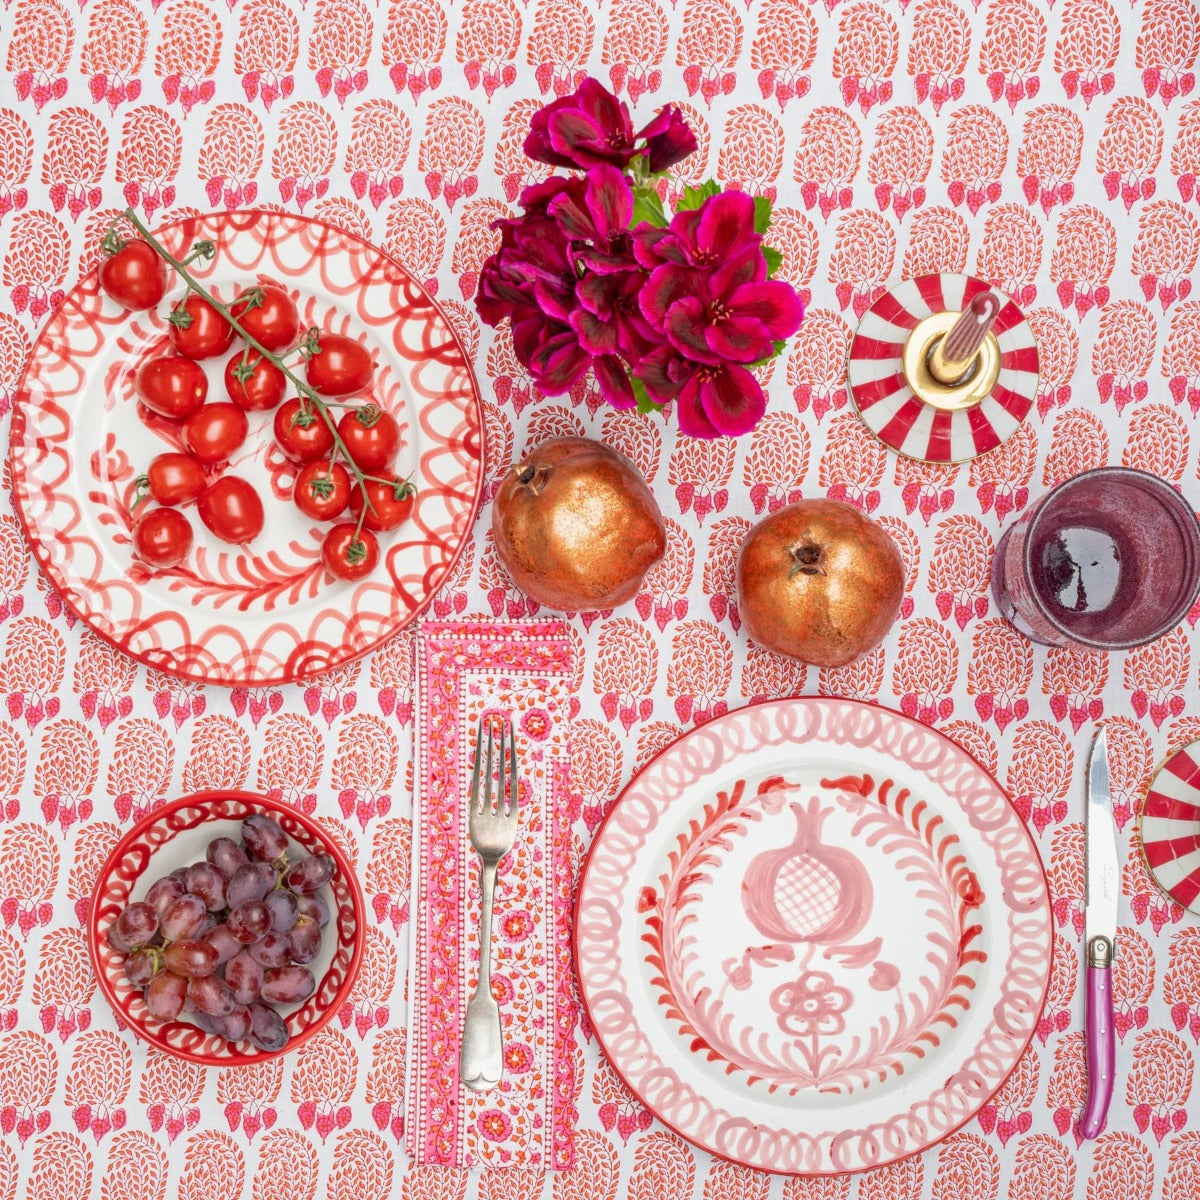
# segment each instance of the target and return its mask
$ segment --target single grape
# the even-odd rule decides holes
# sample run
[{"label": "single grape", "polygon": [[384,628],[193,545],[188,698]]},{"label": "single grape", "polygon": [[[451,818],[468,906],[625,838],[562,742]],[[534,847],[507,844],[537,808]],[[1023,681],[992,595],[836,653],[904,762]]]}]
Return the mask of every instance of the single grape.
[{"label": "single grape", "polygon": [[166,949],[163,956],[166,966],[177,974],[190,978],[200,978],[213,974],[217,968],[219,955],[217,949],[206,941],[195,939],[186,939],[171,943]]},{"label": "single grape", "polygon": [[230,837],[220,837],[210,841],[206,851],[206,860],[220,871],[227,880],[231,879],[236,870],[249,861],[244,849]]},{"label": "single grape", "polygon": [[187,866],[173,869],[167,877],[173,879],[181,885],[185,885],[186,878]]},{"label": "single grape", "polygon": [[229,931],[225,923],[220,923],[205,935],[204,940],[214,947],[218,956],[218,966],[227,962],[242,949],[242,943],[238,942]]},{"label": "single grape", "polygon": [[285,879],[286,887],[301,895],[313,893],[330,881],[335,871],[335,861],[328,855],[319,854],[306,857],[300,860],[291,867]]},{"label": "single grape", "polygon": [[285,888],[277,888],[268,893],[264,901],[272,916],[272,930],[277,933],[287,934],[294,926],[298,916],[298,900],[294,893]]},{"label": "single grape", "polygon": [[330,910],[324,899],[319,894],[314,894],[299,896],[298,901],[299,914],[310,918],[322,927],[330,920]]},{"label": "single grape", "polygon": [[226,1016],[233,1011],[236,1004],[232,991],[226,981],[216,974],[205,977],[193,978],[189,980],[187,991],[190,1004],[196,1012],[212,1017]]},{"label": "single grape", "polygon": [[147,903],[151,904],[156,910],[160,920],[169,906],[183,895],[186,889],[183,884],[172,876],[168,875],[157,880],[150,888],[145,898]]},{"label": "single grape", "polygon": [[290,941],[288,935],[269,931],[263,938],[249,946],[249,952],[253,958],[266,968],[282,967],[290,963]]},{"label": "single grape", "polygon": [[194,1024],[207,1034],[218,1036],[222,1036],[218,1026],[218,1019],[211,1017],[204,1013],[195,1010],[190,1003],[186,1006],[191,1013],[191,1019]]},{"label": "single grape", "polygon": [[224,976],[238,1003],[247,1005],[258,998],[260,991],[264,973],[263,967],[253,959],[248,950],[244,949],[226,964]]},{"label": "single grape", "polygon": [[201,898],[210,912],[215,912],[226,906],[226,878],[217,867],[207,862],[194,864],[188,869],[186,885],[188,892]]},{"label": "single grape", "polygon": [[148,1011],[153,1018],[164,1021],[174,1020],[182,1011],[186,998],[188,980],[168,970],[161,970],[153,978],[146,989],[145,998]]},{"label": "single grape", "polygon": [[273,1052],[281,1049],[287,1044],[288,1038],[287,1028],[281,1016],[266,1004],[256,1001],[249,1006],[250,1026],[250,1039],[257,1048],[267,1052]]},{"label": "single grape", "polygon": [[305,966],[285,966],[265,970],[260,992],[262,999],[270,1003],[290,1004],[299,1002],[310,996],[315,989],[315,980],[312,972]]},{"label": "single grape", "polygon": [[274,868],[269,863],[258,862],[247,864],[237,869],[226,886],[226,903],[230,908],[234,908],[247,901],[261,901],[274,888],[276,879]]},{"label": "single grape", "polygon": [[319,952],[321,943],[321,931],[316,921],[302,916],[288,936],[290,952],[293,962],[300,964],[307,963],[313,960]]},{"label": "single grape", "polygon": [[230,933],[240,942],[247,945],[257,941],[271,929],[271,912],[262,901],[246,901],[230,911],[226,923]]},{"label": "single grape", "polygon": [[162,967],[162,957],[146,949],[139,949],[130,954],[124,962],[124,968],[127,979],[136,987],[146,987]]},{"label": "single grape", "polygon": [[249,1010],[246,1005],[235,1004],[234,1008],[225,1016],[211,1019],[216,1032],[231,1042],[238,1042],[248,1038],[251,1020]]},{"label": "single grape", "polygon": [[115,922],[106,931],[106,939],[110,947],[115,951],[121,954],[129,954],[134,949],[120,936]]},{"label": "single grape", "polygon": [[199,938],[206,937],[216,926],[218,922],[216,914],[210,912],[205,915],[192,937]]},{"label": "single grape", "polygon": [[132,903],[124,909],[115,922],[117,937],[131,948],[135,948],[147,945],[159,929],[159,916],[154,906],[143,901]]},{"label": "single grape", "polygon": [[158,924],[165,939],[171,941],[195,937],[208,914],[206,905],[201,899],[185,892],[179,899],[171,903]]},{"label": "single grape", "polygon": [[286,853],[289,843],[288,836],[273,818],[260,814],[253,814],[244,819],[242,826],[243,843],[248,853],[252,858],[264,861],[272,861],[280,858]]}]

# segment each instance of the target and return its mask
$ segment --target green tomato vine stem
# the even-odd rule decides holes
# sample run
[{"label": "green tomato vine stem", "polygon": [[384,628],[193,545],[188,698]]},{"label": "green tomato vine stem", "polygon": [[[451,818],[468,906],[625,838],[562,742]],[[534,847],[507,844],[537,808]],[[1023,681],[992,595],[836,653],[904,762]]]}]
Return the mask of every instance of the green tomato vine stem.
[{"label": "green tomato vine stem", "polygon": [[[132,208],[127,208],[121,215],[187,285],[188,289],[221,314],[242,340],[278,369],[295,388],[300,399],[314,408],[324,422],[334,441],[334,457],[339,451],[354,475],[363,494],[364,506],[376,511],[364,487],[366,481],[375,481],[389,484],[393,482],[363,472],[354,461],[341,437],[327,403],[313,387],[294,373],[279,355],[268,349],[247,331],[231,313],[230,306],[221,302],[207,289],[201,285],[187,268],[186,263],[199,256],[211,256],[215,249],[208,243],[209,254],[197,254],[203,243],[184,260],[175,258],[140,219]],[[335,402],[340,407],[358,407],[347,402]]]}]

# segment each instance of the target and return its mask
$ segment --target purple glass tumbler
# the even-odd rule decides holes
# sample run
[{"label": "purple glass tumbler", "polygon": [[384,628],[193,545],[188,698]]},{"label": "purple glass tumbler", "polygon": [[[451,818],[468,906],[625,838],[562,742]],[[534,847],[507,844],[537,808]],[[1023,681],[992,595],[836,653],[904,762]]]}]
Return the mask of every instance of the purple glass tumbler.
[{"label": "purple glass tumbler", "polygon": [[1063,482],[1034,504],[1001,538],[993,564],[991,592],[1003,616],[1032,641],[1042,644],[1105,650],[1129,649],[1158,639],[1182,621],[1200,593],[1200,523],[1188,502],[1169,484],[1148,472],[1120,467],[1092,469]]}]

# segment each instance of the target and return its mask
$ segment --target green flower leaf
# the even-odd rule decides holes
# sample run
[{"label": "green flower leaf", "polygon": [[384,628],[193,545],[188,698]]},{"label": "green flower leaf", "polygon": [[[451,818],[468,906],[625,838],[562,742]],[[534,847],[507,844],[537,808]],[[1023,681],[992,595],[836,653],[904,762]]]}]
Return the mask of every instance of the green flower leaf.
[{"label": "green flower leaf", "polygon": [[650,397],[645,385],[642,381],[635,376],[631,376],[630,381],[636,401],[638,413],[644,415],[662,408]]},{"label": "green flower leaf", "polygon": [[782,264],[783,258],[782,253],[772,247],[768,246],[764,244],[761,248],[765,260],[767,265],[767,274],[768,278],[773,278],[776,272]]},{"label": "green flower leaf", "polygon": [[770,226],[772,210],[772,202],[768,196],[755,196],[754,201],[754,231],[759,234],[764,234]]},{"label": "green flower leaf", "polygon": [[656,190],[651,187],[638,187],[634,192],[634,201],[630,224],[631,230],[644,222],[646,222],[657,228],[665,228],[668,223],[662,201]]},{"label": "green flower leaf", "polygon": [[718,183],[714,180],[710,179],[699,187],[689,185],[685,187],[681,196],[674,206],[676,212],[693,210],[700,208],[707,199],[719,193],[721,189]]}]

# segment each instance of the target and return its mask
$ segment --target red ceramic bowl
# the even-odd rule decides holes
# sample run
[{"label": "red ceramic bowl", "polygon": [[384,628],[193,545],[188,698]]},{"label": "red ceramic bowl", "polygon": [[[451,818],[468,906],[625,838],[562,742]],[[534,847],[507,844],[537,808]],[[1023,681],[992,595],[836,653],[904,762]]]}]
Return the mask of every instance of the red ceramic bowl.
[{"label": "red ceramic bowl", "polygon": [[[117,844],[98,876],[88,920],[88,946],[100,987],[119,1019],[141,1038],[164,1051],[202,1065],[237,1066],[261,1061],[296,1049],[326,1025],[348,997],[364,953],[364,899],[349,860],[319,825],[290,806],[261,795],[236,791],[210,791],[190,795],[164,805],[140,820]],[[313,996],[290,1012],[281,1007],[290,1036],[281,1051],[264,1053],[247,1042],[233,1044],[201,1030],[185,1018],[163,1023],[148,1014],[141,990],[127,983],[123,968],[124,956],[110,948],[106,931],[129,902],[142,899],[154,881],[174,869],[204,858],[208,841],[222,835],[239,839],[241,820],[255,811],[275,818],[292,840],[291,853],[324,853],[333,857],[337,868],[333,879],[322,892],[332,913],[323,933],[321,953],[310,965],[318,984]]]}]

